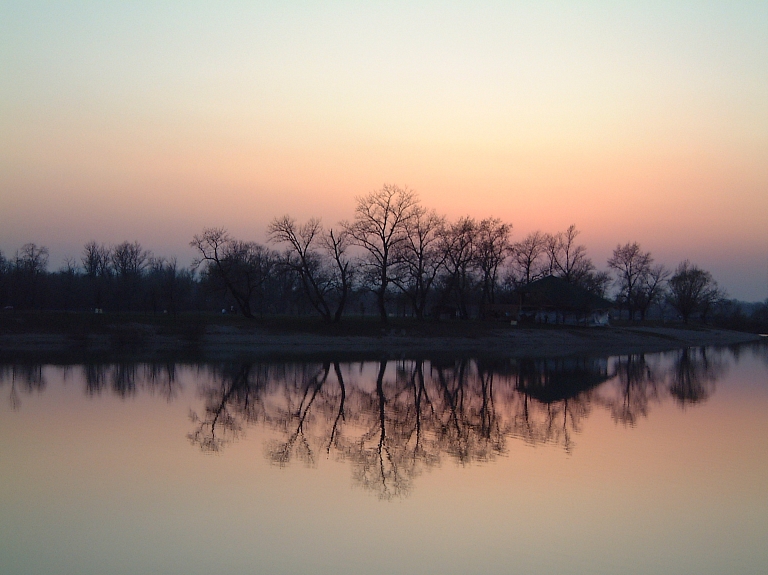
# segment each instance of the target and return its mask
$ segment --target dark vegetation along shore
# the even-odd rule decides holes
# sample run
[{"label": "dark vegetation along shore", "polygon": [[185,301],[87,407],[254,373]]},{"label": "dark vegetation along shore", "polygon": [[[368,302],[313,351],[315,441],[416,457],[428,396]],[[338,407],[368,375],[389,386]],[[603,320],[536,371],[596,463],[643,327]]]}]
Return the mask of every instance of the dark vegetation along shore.
[{"label": "dark vegetation along shore", "polygon": [[350,318],[343,323],[330,325],[313,318],[268,318],[261,320],[247,320],[240,316],[192,314],[177,317],[40,312],[14,312],[0,315],[0,362],[37,361],[60,363],[103,361],[222,361],[275,358],[325,358],[344,359],[470,357],[532,357],[599,356],[659,351],[705,345],[732,345],[761,339],[760,335],[702,326],[651,324],[598,327],[562,326],[513,326],[500,322],[478,321],[417,321],[410,319],[393,319],[385,326],[372,319]]},{"label": "dark vegetation along shore", "polygon": [[557,233],[534,232],[514,243],[511,224],[495,218],[449,220],[422,205],[413,190],[387,185],[357,199],[353,218],[326,230],[317,218],[301,223],[286,215],[273,219],[268,228],[268,245],[233,238],[224,228],[206,228],[189,242],[197,258],[190,269],[179,266],[174,258],[157,258],[136,241],[111,246],[91,241],[58,272],[48,272],[48,249],[28,243],[7,260],[0,252],[0,361],[88,362],[93,361],[208,361],[309,356],[330,358],[541,357],[638,353],[704,345],[728,345],[757,339],[768,330],[768,302],[747,304],[729,299],[709,272],[685,260],[674,271],[659,264],[636,242],[619,243],[602,271],[579,242],[575,224]]}]

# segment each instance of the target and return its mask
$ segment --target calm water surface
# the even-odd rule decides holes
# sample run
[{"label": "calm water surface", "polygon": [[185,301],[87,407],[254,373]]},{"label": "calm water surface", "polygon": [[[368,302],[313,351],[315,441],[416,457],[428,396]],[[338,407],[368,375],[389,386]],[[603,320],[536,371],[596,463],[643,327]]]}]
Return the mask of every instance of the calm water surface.
[{"label": "calm water surface", "polygon": [[421,361],[172,365],[134,364],[63,366],[0,365],[0,573],[7,574],[409,573],[419,574],[568,573],[765,574],[768,569],[768,351],[764,345],[728,349],[692,349],[672,353],[569,360]]}]

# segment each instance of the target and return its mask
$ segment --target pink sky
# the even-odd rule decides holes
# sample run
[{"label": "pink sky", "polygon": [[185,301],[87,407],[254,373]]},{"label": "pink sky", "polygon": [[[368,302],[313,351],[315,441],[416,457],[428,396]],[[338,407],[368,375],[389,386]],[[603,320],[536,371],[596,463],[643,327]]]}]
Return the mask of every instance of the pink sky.
[{"label": "pink sky", "polygon": [[534,230],[558,231],[575,222],[598,268],[617,244],[635,240],[671,268],[685,257],[710,270],[733,297],[757,301],[768,297],[768,39],[768,7],[763,3],[629,3],[613,8],[581,2],[578,8],[554,2],[515,6],[458,4],[309,7],[283,3],[221,8],[202,5],[128,8],[44,3],[0,8],[0,54],[5,62],[0,91],[0,248],[7,257],[27,241],[49,246],[54,267],[92,239],[107,243],[137,239],[157,253],[191,260],[188,240],[205,226],[224,226],[240,237],[264,242],[267,221],[286,213],[302,218],[320,215],[328,226],[351,216],[355,198],[389,182],[415,188],[425,204],[449,216],[497,216],[513,223],[515,240]]}]

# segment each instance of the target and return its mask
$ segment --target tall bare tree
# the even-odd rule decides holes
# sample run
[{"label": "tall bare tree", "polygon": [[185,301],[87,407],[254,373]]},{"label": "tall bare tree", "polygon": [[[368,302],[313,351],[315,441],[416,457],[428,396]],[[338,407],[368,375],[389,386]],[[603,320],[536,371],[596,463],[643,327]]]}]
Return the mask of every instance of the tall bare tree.
[{"label": "tall bare tree", "polygon": [[649,307],[657,303],[661,302],[665,294],[667,280],[671,274],[663,264],[659,264],[655,266],[651,266],[648,272],[643,279],[636,293],[635,305],[636,309],[640,312],[641,320],[644,320]]},{"label": "tall bare tree", "polygon": [[130,242],[126,241],[113,247],[111,251],[112,266],[117,282],[117,299],[115,303],[118,309],[131,309],[140,287],[140,280],[151,259],[152,255],[149,251],[144,249],[138,241]]},{"label": "tall bare tree", "polygon": [[585,245],[576,244],[576,239],[580,232],[576,229],[575,225],[571,225],[567,230],[547,237],[547,254],[549,258],[549,274],[560,277],[571,283],[579,284],[586,277],[595,270],[592,261],[587,257]]},{"label": "tall bare tree", "polygon": [[387,323],[386,297],[392,271],[391,267],[394,253],[398,247],[407,238],[406,225],[414,216],[414,211],[418,204],[417,196],[412,190],[394,185],[385,185],[380,189],[358,198],[353,221],[341,223],[352,242],[365,250],[366,256],[363,262],[372,290],[376,295],[381,322]]},{"label": "tall bare tree", "polygon": [[519,242],[515,243],[512,247],[512,265],[515,283],[521,285],[526,285],[544,276],[546,272],[546,266],[543,261],[547,251],[547,235],[538,230],[531,233]]},{"label": "tall bare tree", "polygon": [[47,248],[33,243],[28,243],[16,252],[12,268],[13,275],[14,299],[20,307],[31,308],[39,305],[49,257],[49,252]]},{"label": "tall bare tree", "polygon": [[441,242],[441,248],[445,255],[445,296],[454,296],[460,316],[465,319],[469,317],[469,295],[476,281],[475,272],[477,235],[477,224],[475,220],[469,217],[463,217],[446,227]]},{"label": "tall bare tree", "polygon": [[346,255],[348,236],[343,230],[340,235],[331,230],[325,232],[319,219],[313,218],[302,224],[297,224],[294,219],[286,215],[271,222],[268,229],[270,242],[288,244],[288,250],[281,263],[299,277],[304,292],[309,302],[326,321],[338,322],[341,318],[350,286],[350,276],[349,261]]},{"label": "tall bare tree", "polygon": [[104,244],[100,244],[95,241],[90,241],[84,245],[81,257],[81,263],[87,281],[92,291],[93,305],[95,309],[103,309],[107,292],[112,274],[112,249]]},{"label": "tall bare tree", "polygon": [[349,294],[353,286],[354,276],[354,271],[351,267],[351,262],[348,256],[348,249],[350,245],[350,235],[343,229],[337,232],[330,228],[327,233],[322,237],[322,242],[327,252],[335,265],[335,272],[333,276],[333,280],[336,290],[339,295],[334,316],[334,322],[340,322]]},{"label": "tall bare tree", "polygon": [[482,277],[480,279],[482,291],[481,296],[481,303],[495,304],[495,298],[499,269],[508,257],[511,245],[510,240],[512,225],[504,222],[497,218],[487,218],[480,221],[476,231],[475,262]]},{"label": "tall bare tree", "polygon": [[205,271],[211,278],[216,280],[231,294],[242,314],[249,319],[254,317],[251,304],[268,278],[275,264],[275,255],[262,246],[253,242],[246,242],[233,239],[224,228],[207,228],[199,235],[195,235],[190,245],[198,250],[198,256],[193,263],[193,269],[207,263]]},{"label": "tall bare tree", "polygon": [[614,250],[612,256],[607,262],[609,267],[617,272],[616,283],[619,289],[618,300],[627,308],[630,321],[634,320],[635,313],[641,287],[647,281],[653,259],[650,252],[644,252],[638,243],[634,242],[623,245],[618,245]]},{"label": "tall bare tree", "polygon": [[440,249],[440,242],[445,226],[445,219],[434,211],[418,206],[413,209],[413,216],[405,221],[405,234],[404,241],[400,242],[395,251],[395,260],[398,271],[392,278],[392,282],[406,295],[411,303],[416,318],[424,318],[428,298],[446,256],[445,252]]}]

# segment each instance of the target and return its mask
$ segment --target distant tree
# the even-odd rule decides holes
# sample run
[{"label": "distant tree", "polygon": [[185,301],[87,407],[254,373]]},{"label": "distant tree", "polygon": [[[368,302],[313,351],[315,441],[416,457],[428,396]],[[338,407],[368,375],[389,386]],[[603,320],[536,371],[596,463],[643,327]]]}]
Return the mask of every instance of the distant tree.
[{"label": "distant tree", "polygon": [[106,294],[108,290],[112,275],[112,252],[111,248],[103,244],[99,244],[95,241],[90,241],[84,245],[81,257],[81,265],[92,294],[92,299],[93,307],[99,309],[103,309],[105,301]]},{"label": "distant tree", "polygon": [[547,240],[548,236],[540,231],[536,231],[531,233],[519,242],[515,243],[512,247],[512,262],[513,280],[515,284],[524,286],[542,277],[546,274],[546,265],[543,260],[547,252]]},{"label": "distant tree", "polygon": [[96,277],[104,275],[109,275],[112,256],[111,249],[103,244],[99,244],[95,241],[90,241],[84,246],[81,258],[81,265],[85,274],[90,277]]},{"label": "distant tree", "polygon": [[444,285],[444,297],[454,297],[461,317],[465,319],[469,317],[469,296],[476,282],[475,272],[477,233],[478,226],[475,220],[469,217],[463,217],[446,227],[441,242],[441,248],[445,256],[444,266],[445,270]]},{"label": "distant tree", "polygon": [[644,252],[638,243],[634,242],[623,245],[619,245],[614,249],[612,257],[607,262],[609,267],[617,272],[616,283],[619,289],[618,300],[628,310],[630,322],[634,320],[635,313],[641,288],[648,278],[653,260],[650,252]]},{"label": "distant tree", "polygon": [[593,263],[587,256],[585,246],[576,244],[576,239],[580,232],[576,229],[575,225],[571,225],[566,231],[547,236],[546,245],[546,250],[549,260],[548,264],[549,274],[559,277],[571,283],[578,285],[595,270]]},{"label": "distant tree", "polygon": [[404,240],[396,246],[394,259],[397,272],[392,278],[392,282],[404,293],[411,303],[414,314],[417,318],[424,318],[428,297],[433,288],[439,272],[445,260],[446,255],[440,248],[440,242],[445,228],[445,219],[433,210],[428,211],[420,206],[415,206],[412,217],[407,219],[404,224],[405,232]]},{"label": "distant tree", "polygon": [[499,270],[509,255],[511,246],[510,237],[513,225],[503,222],[497,218],[485,218],[477,225],[474,255],[476,266],[480,273],[481,293],[481,303],[494,304]]},{"label": "distant tree", "polygon": [[47,248],[31,243],[27,243],[18,250],[14,259],[12,270],[12,288],[14,300],[19,307],[26,308],[31,308],[39,305],[49,257],[49,252]]},{"label": "distant tree", "polygon": [[289,248],[281,261],[283,266],[297,275],[299,279],[306,297],[312,306],[327,322],[339,322],[343,312],[350,286],[349,260],[345,255],[348,243],[346,231],[336,235],[332,230],[325,232],[319,220],[314,218],[301,225],[297,224],[294,219],[286,215],[281,218],[275,218],[270,224],[268,230],[270,242],[288,244]]},{"label": "distant tree", "polygon": [[152,257],[148,266],[148,272],[146,276],[148,303],[154,313],[168,313],[175,317],[180,309],[185,305],[189,307],[191,303],[189,299],[191,295],[194,281],[194,274],[190,270],[180,269],[176,258]]},{"label": "distant tree", "polygon": [[213,280],[221,285],[233,298],[242,314],[248,318],[253,318],[252,302],[260,293],[277,261],[276,255],[262,246],[253,242],[246,242],[233,239],[224,228],[206,228],[201,235],[195,235],[190,245],[198,250],[198,256],[193,263],[193,270],[205,263],[205,273]]},{"label": "distant tree", "polygon": [[10,265],[4,256],[1,249],[0,252],[0,307],[4,307],[8,300],[8,295],[9,285],[8,287],[10,272]]},{"label": "distant tree", "polygon": [[117,283],[116,304],[117,309],[132,309],[138,297],[142,286],[141,279],[152,257],[152,253],[144,249],[138,241],[131,242],[125,241],[113,247],[111,253],[112,267],[114,271]]},{"label": "distant tree", "polygon": [[70,310],[83,307],[82,278],[81,271],[77,261],[74,258],[66,257],[63,264],[57,273],[53,274],[50,279],[53,283],[51,292],[53,292],[49,302],[55,309]]},{"label": "distant tree", "polygon": [[42,246],[38,246],[33,243],[26,243],[21,249],[17,251],[14,264],[15,269],[20,272],[25,273],[39,275],[45,273],[48,264],[49,252],[47,248]]},{"label": "distant tree", "polygon": [[685,259],[678,267],[669,281],[668,303],[680,313],[686,325],[693,313],[701,313],[704,318],[712,305],[724,296],[723,292],[719,289],[710,272],[701,269]]},{"label": "distant tree", "polygon": [[137,277],[141,275],[149,263],[152,256],[151,252],[144,249],[138,241],[130,242],[126,241],[115,246],[111,252],[112,264],[116,275],[120,278]]},{"label": "distant tree", "polygon": [[651,266],[638,289],[635,298],[635,307],[639,312],[643,321],[650,306],[661,302],[665,296],[667,279],[669,278],[670,272],[661,263],[655,266]]},{"label": "distant tree", "polygon": [[375,293],[381,321],[387,323],[386,297],[391,278],[393,257],[399,245],[406,240],[406,225],[414,216],[414,211],[418,205],[417,195],[407,188],[401,188],[395,185],[385,185],[380,189],[358,198],[353,221],[342,223],[352,242],[365,250],[366,256],[363,262],[372,291]]},{"label": "distant tree", "polygon": [[605,298],[612,280],[611,276],[607,272],[592,270],[583,275],[579,281],[579,285],[588,291],[600,297]]}]

